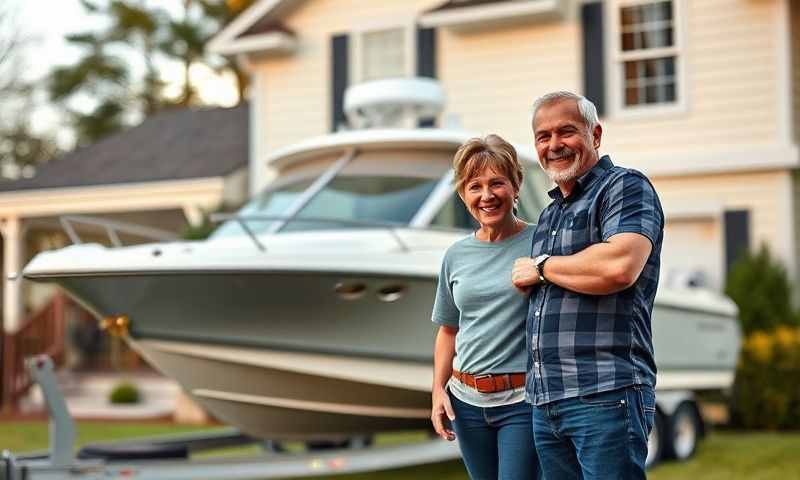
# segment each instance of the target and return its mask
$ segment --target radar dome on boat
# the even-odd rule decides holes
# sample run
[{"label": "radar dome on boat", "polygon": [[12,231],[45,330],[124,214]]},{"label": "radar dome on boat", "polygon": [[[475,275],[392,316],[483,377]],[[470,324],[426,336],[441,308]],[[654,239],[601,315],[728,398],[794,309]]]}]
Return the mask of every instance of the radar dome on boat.
[{"label": "radar dome on boat", "polygon": [[368,82],[348,87],[344,97],[344,109],[351,127],[359,129],[370,128],[390,128],[395,127],[416,128],[419,120],[433,118],[443,110],[445,99],[444,92],[438,81],[427,78],[393,78]]}]

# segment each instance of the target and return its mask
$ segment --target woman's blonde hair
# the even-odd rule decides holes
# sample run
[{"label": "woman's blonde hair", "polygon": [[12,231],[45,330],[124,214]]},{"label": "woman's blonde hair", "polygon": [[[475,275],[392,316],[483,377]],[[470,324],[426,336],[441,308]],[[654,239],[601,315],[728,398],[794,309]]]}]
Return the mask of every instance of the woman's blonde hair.
[{"label": "woman's blonde hair", "polygon": [[515,190],[519,190],[523,177],[523,170],[518,160],[516,150],[512,145],[496,134],[491,134],[483,138],[476,137],[468,140],[460,146],[454,157],[453,163],[456,192],[462,193],[467,181],[480,173],[488,166],[509,179]]}]

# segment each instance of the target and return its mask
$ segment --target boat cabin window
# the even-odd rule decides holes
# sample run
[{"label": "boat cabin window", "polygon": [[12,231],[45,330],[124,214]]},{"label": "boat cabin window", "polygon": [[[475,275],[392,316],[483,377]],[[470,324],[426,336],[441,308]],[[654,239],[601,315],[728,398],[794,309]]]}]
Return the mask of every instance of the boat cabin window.
[{"label": "boat cabin window", "polygon": [[[530,223],[536,223],[541,212],[546,204],[542,194],[543,190],[542,183],[534,171],[526,175],[521,186],[517,217]],[[471,230],[478,229],[479,225],[468,211],[458,193],[454,192],[432,220],[431,225],[447,228],[453,228]]]},{"label": "boat cabin window", "polygon": [[[307,178],[264,190],[241,208],[237,214],[242,217],[253,216],[284,216],[287,210],[310,185],[314,182],[315,178]],[[212,238],[216,237],[236,235],[243,235],[244,231],[236,220],[229,220],[222,225],[212,234]],[[247,220],[247,225],[255,234],[267,232],[269,228],[274,222],[269,220]]]},{"label": "boat cabin window", "polygon": [[[280,231],[289,231],[334,228],[351,228],[368,226],[369,222],[380,224],[408,224],[437,184],[438,179],[402,176],[385,176],[350,175],[335,177],[299,211],[294,219],[283,227]],[[368,225],[357,225],[360,221]],[[339,223],[334,220],[344,221]]]}]

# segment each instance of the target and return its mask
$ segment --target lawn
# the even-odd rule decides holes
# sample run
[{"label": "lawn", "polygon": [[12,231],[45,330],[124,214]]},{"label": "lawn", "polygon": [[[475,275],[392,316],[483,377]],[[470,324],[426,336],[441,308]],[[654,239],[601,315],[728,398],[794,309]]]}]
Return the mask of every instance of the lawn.
[{"label": "lawn", "polygon": [[[668,462],[658,466],[649,472],[649,478],[653,480],[687,479],[720,480],[724,479],[783,480],[800,479],[800,433],[729,432],[713,432],[702,442],[696,455],[691,461],[682,464]],[[98,441],[196,431],[197,427],[176,426],[169,424],[151,424],[80,422],[78,444]],[[467,480],[466,475],[460,462],[449,462],[439,464],[366,474],[325,477],[319,477],[315,480],[394,480],[436,478],[440,480]],[[47,424],[43,422],[1,422],[0,427],[0,449],[9,449],[15,452],[47,448]],[[390,437],[378,443],[394,443],[394,439]]]}]

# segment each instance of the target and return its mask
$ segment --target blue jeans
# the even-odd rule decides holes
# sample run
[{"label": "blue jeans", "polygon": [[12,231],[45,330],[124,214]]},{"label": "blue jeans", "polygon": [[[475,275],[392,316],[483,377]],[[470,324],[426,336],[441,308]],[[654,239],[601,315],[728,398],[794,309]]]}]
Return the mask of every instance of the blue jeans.
[{"label": "blue jeans", "polygon": [[533,418],[533,432],[544,476],[548,479],[644,479],[648,436],[653,425],[655,413],[655,394],[653,388],[642,385],[636,385],[611,391],[556,401],[545,405],[534,407]]},{"label": "blue jeans", "polygon": [[461,401],[451,394],[449,394],[456,418],[452,425],[469,475],[472,480],[535,480],[539,478],[539,462],[530,429],[532,414],[532,406],[524,401],[513,404],[487,408],[477,407]]}]

